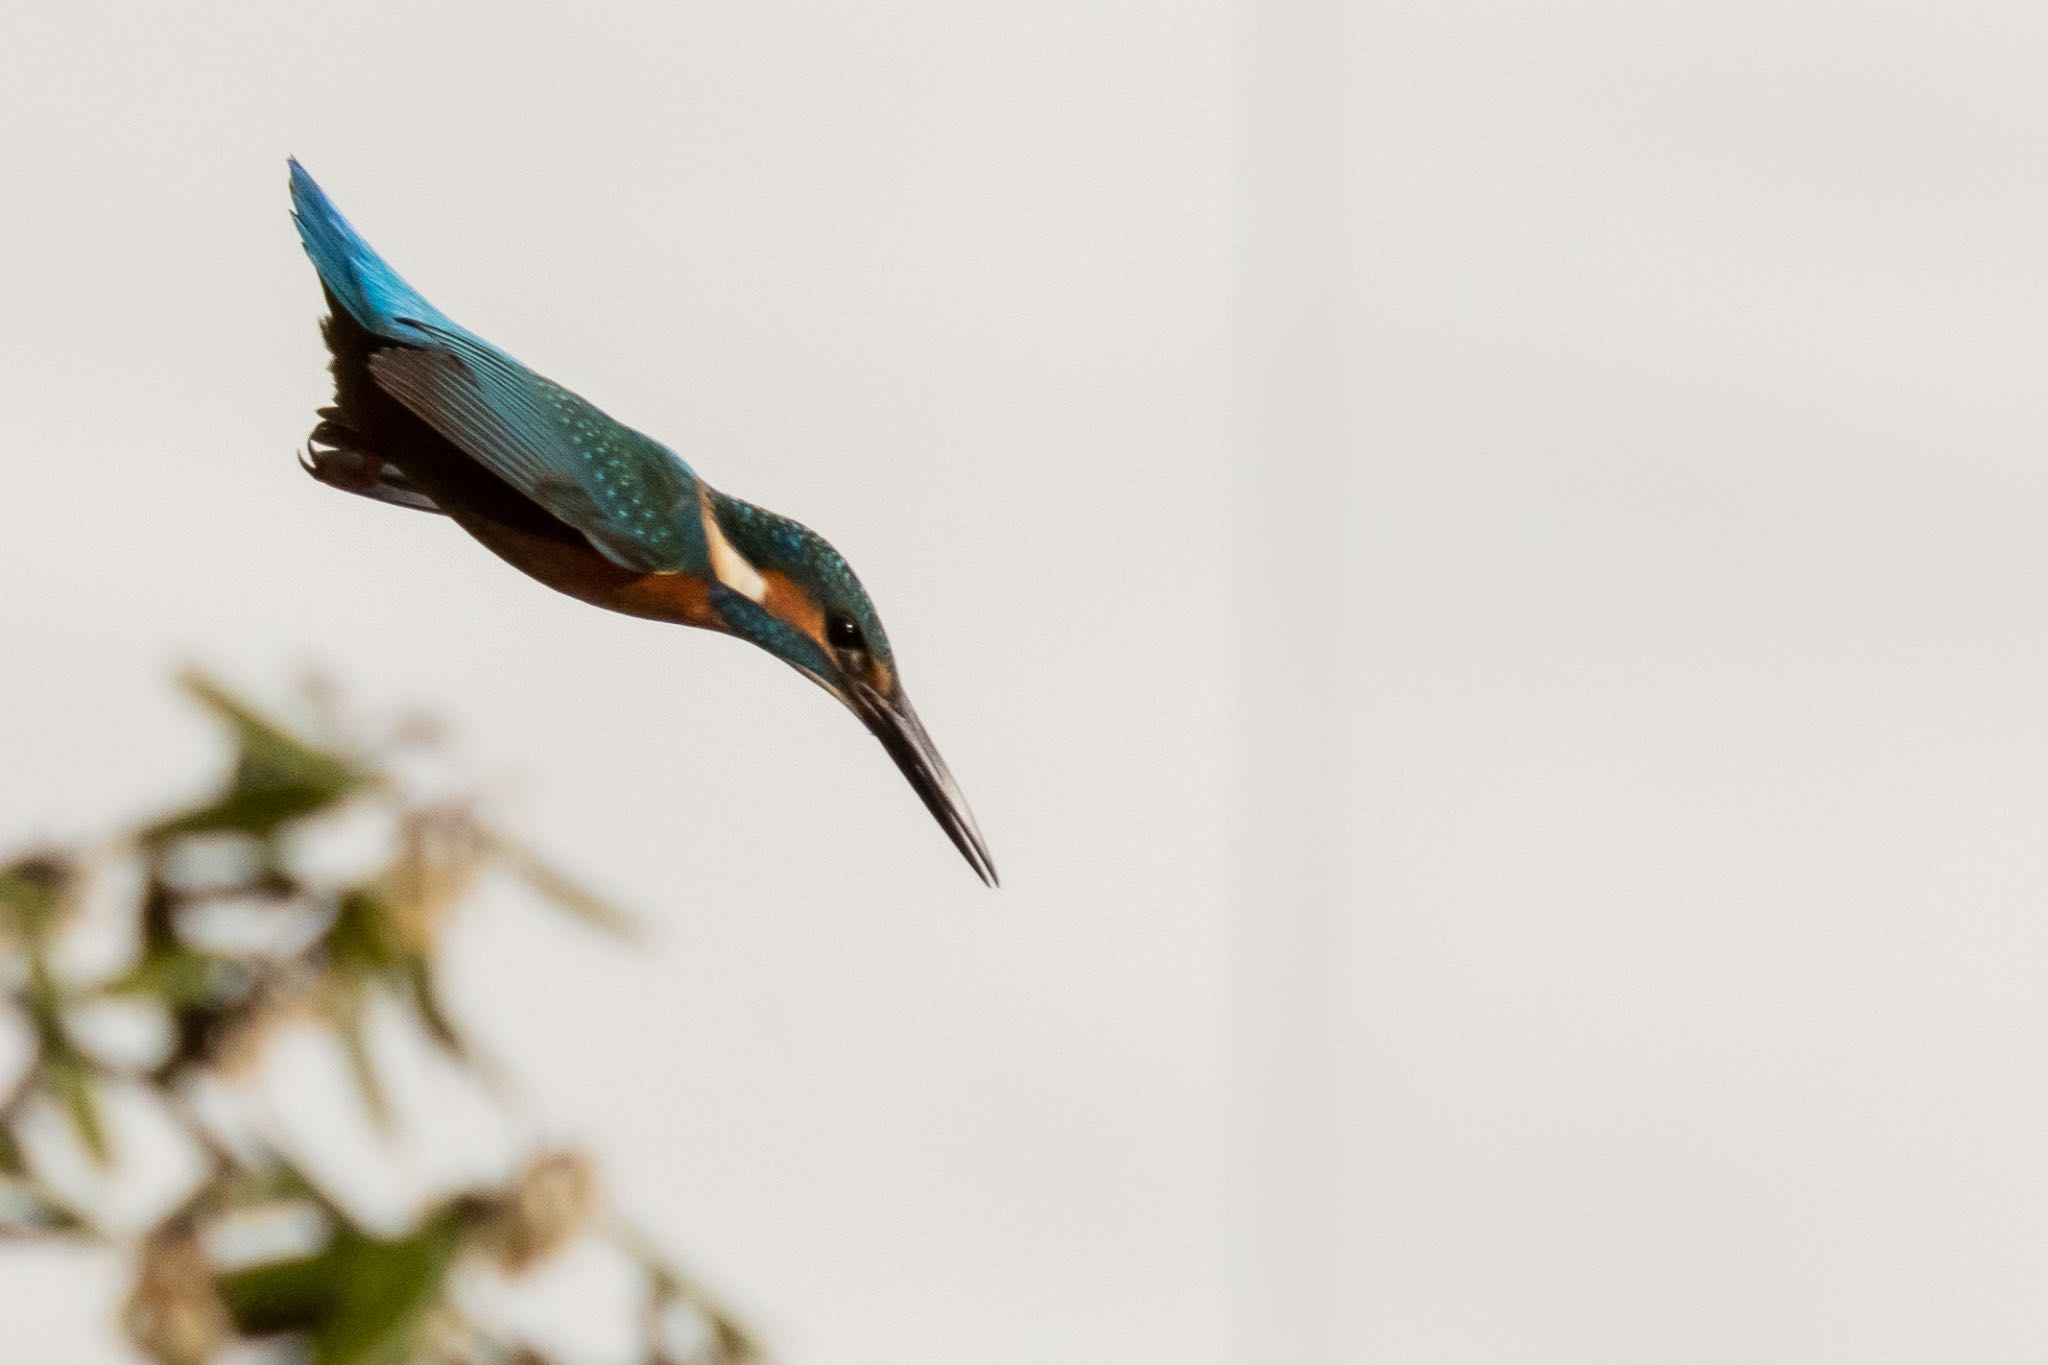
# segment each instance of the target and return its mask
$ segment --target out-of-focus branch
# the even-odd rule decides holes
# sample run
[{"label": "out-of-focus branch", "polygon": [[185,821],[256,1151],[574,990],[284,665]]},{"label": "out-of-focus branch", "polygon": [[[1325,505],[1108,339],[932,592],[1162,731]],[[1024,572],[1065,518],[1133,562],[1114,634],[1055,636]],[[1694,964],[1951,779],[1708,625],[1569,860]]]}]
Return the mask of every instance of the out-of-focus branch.
[{"label": "out-of-focus branch", "polygon": [[[760,1355],[731,1317],[601,1204],[593,1165],[576,1151],[543,1152],[501,1185],[458,1192],[422,1209],[399,1231],[366,1228],[292,1161],[276,1133],[217,1132],[194,1091],[231,1092],[285,1021],[324,1030],[346,1055],[363,1109],[397,1142],[394,1108],[369,1031],[372,1006],[383,1005],[455,1066],[499,1093],[507,1084],[448,1007],[440,983],[440,944],[479,876],[499,868],[541,902],[612,934],[636,935],[637,923],[461,803],[413,797],[388,747],[309,737],[254,708],[208,677],[189,672],[183,687],[221,722],[233,749],[224,777],[209,794],[113,841],[139,874],[130,913],[134,954],[119,971],[94,977],[66,973],[58,951],[102,858],[84,851],[40,849],[0,865],[0,993],[26,1026],[31,1056],[0,1097],[0,1238],[82,1236],[129,1245],[136,1270],[123,1318],[130,1340],[161,1365],[203,1365],[246,1343],[290,1337],[315,1365],[546,1365],[548,1357],[466,1303],[461,1284],[473,1268],[518,1277],[546,1261],[570,1240],[601,1229],[642,1284],[645,1365],[733,1365]],[[144,1095],[199,1156],[199,1179],[155,1225],[126,1237],[106,1229],[51,1186],[23,1135],[32,1111],[49,1108],[108,1180],[120,1171],[122,1139],[103,1102],[110,1085]],[[377,812],[394,832],[386,861],[353,879],[324,876],[301,855],[305,837],[339,812]],[[86,1011],[116,1001],[160,1016],[164,1045],[146,1060],[105,1054],[82,1023]],[[234,940],[209,931],[207,918],[226,906],[259,920],[263,933]]]}]

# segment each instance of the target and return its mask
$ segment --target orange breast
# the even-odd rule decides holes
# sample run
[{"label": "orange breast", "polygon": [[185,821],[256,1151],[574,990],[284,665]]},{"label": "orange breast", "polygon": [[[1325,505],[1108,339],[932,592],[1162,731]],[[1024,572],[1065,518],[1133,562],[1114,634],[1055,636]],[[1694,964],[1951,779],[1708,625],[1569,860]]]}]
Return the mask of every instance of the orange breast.
[{"label": "orange breast", "polygon": [[465,529],[505,561],[546,586],[599,607],[638,617],[712,629],[722,629],[722,623],[709,602],[709,583],[700,577],[675,573],[643,574],[620,568],[583,542],[572,543],[457,514]]}]

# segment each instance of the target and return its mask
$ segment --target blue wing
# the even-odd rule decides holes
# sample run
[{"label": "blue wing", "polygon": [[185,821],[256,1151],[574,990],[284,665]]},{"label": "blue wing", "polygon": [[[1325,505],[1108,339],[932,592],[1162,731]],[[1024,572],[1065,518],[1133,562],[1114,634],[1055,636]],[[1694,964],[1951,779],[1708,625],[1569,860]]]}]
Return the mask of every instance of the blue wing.
[{"label": "blue wing", "polygon": [[293,203],[300,236],[327,290],[360,326],[397,345],[373,352],[367,365],[376,384],[447,440],[587,538],[598,551],[620,566],[639,572],[701,572],[708,562],[696,476],[672,450],[617,421],[449,319],[420,295],[362,239],[295,159],[291,163]]},{"label": "blue wing", "polygon": [[697,479],[680,458],[660,444],[616,422],[580,398],[467,334],[427,327],[432,344],[421,348],[395,347],[374,353],[367,363],[377,384],[444,437],[580,533],[600,552],[619,566],[639,572],[702,572],[709,562]]}]

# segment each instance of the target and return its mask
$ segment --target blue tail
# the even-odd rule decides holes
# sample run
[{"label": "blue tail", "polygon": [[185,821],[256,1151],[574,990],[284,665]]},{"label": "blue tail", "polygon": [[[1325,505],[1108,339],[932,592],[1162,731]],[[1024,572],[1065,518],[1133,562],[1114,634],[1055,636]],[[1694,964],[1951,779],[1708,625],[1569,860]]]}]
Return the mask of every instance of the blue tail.
[{"label": "blue tail", "polygon": [[453,329],[455,325],[429,303],[362,239],[295,157],[289,161],[294,218],[302,242],[325,287],[360,326],[375,334],[402,341],[418,341],[422,334],[405,323],[411,319]]}]

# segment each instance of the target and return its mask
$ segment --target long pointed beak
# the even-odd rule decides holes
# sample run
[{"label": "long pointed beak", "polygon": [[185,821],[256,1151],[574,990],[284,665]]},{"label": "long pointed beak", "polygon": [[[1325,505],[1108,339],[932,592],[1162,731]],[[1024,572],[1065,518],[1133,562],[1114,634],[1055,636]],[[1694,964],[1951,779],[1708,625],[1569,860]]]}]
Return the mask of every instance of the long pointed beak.
[{"label": "long pointed beak", "polygon": [[892,699],[863,684],[856,682],[850,690],[852,707],[888,751],[933,816],[984,883],[992,888],[999,885],[996,871],[968,804],[905,695],[900,692]]}]

